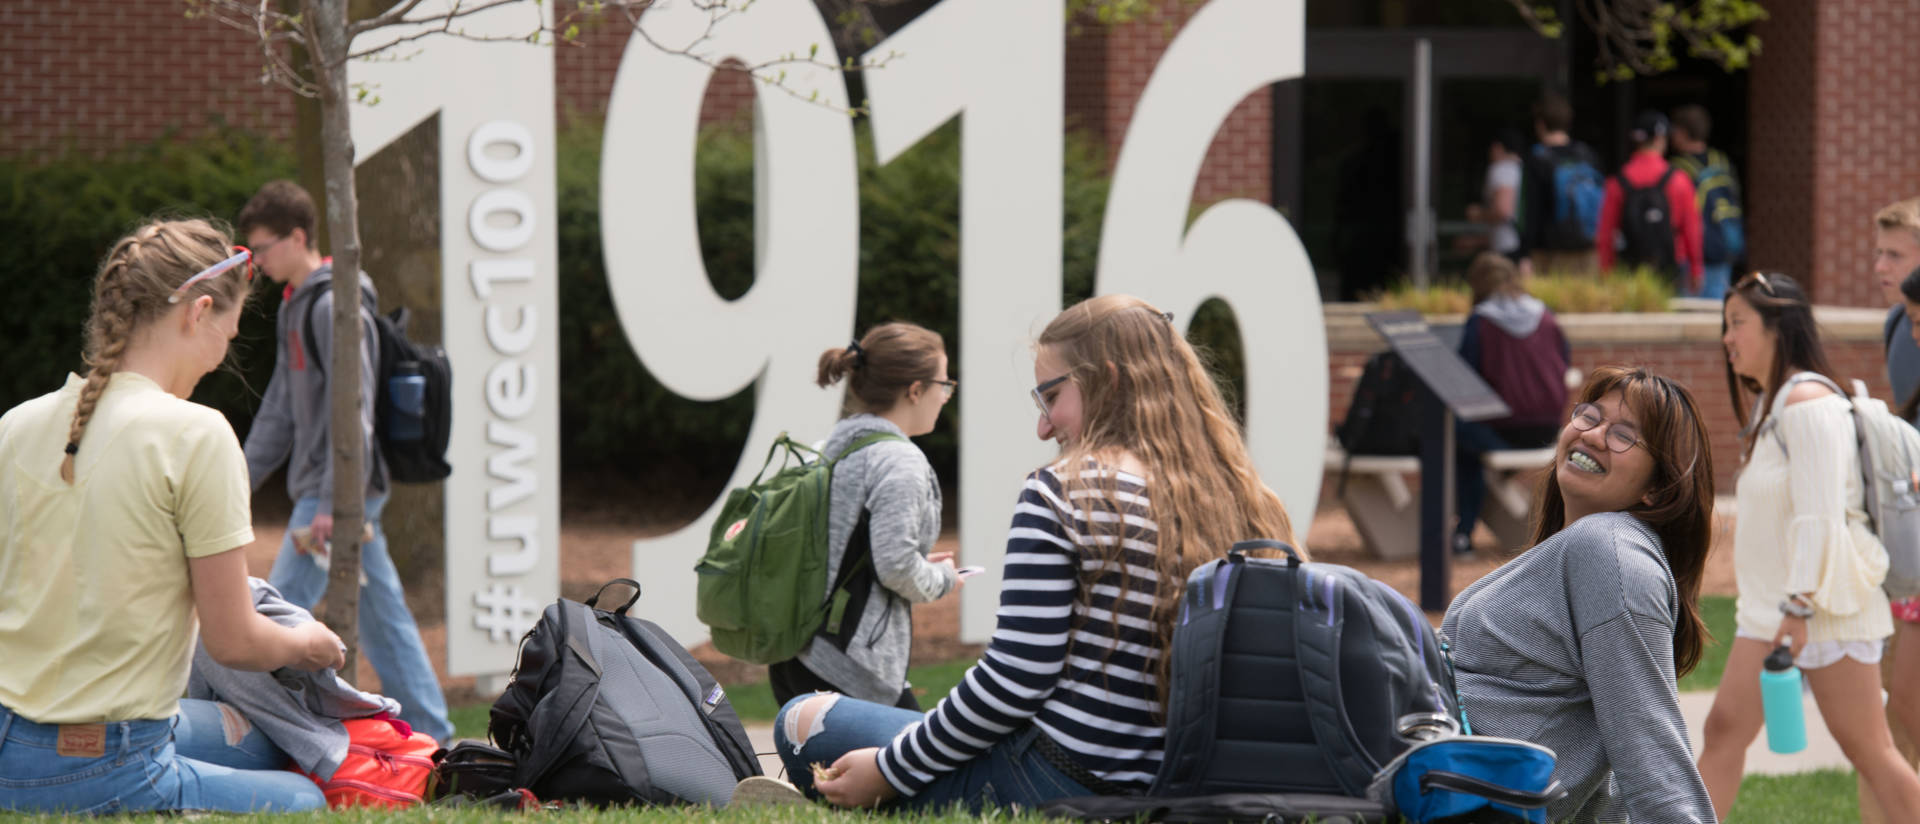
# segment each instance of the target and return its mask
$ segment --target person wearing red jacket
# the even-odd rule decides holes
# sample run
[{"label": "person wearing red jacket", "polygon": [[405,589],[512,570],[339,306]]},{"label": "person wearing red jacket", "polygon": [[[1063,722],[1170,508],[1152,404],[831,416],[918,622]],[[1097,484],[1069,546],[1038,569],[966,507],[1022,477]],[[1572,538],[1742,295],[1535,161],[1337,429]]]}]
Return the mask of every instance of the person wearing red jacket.
[{"label": "person wearing red jacket", "polygon": [[[1669,126],[1666,116],[1650,110],[1637,116],[1631,137],[1637,149],[1618,174],[1606,181],[1596,238],[1598,262],[1602,271],[1612,270],[1616,261],[1629,265],[1646,265],[1674,276],[1677,285],[1697,292],[1703,275],[1702,225],[1691,176],[1674,170],[1665,158]],[[1622,214],[1636,192],[1663,185],[1667,209],[1641,208],[1629,220]],[[1665,225],[1672,237],[1670,248],[1645,235]],[[1620,246],[1616,248],[1616,230],[1623,236]]]}]

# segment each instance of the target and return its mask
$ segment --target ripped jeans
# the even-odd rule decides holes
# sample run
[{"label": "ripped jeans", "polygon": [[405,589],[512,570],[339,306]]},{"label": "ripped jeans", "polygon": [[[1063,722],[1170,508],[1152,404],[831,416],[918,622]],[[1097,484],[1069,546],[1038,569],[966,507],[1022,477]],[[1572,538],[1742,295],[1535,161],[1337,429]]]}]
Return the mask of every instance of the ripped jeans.
[{"label": "ripped jeans", "polygon": [[[1000,739],[987,752],[938,777],[914,796],[902,796],[887,805],[886,809],[943,811],[957,804],[975,816],[992,808],[1016,806],[1034,810],[1053,799],[1095,795],[1092,791],[1069,778],[1032,749],[1042,731],[1031,724]],[[811,764],[831,765],[847,752],[868,747],[888,747],[903,730],[921,721],[926,714],[832,694],[833,704],[814,717],[810,730],[797,730],[798,706],[815,695],[797,696],[782,708],[773,725],[776,748],[787,773],[787,779],[810,798],[819,799],[814,789]]]}]

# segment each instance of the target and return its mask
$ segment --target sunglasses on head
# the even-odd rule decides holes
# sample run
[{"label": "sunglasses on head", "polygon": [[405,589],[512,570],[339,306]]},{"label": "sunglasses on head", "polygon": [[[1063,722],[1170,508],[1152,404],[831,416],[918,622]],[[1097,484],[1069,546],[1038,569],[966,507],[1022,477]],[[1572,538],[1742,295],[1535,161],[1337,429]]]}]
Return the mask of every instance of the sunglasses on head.
[{"label": "sunglasses on head", "polygon": [[253,264],[253,253],[244,246],[235,245],[230,248],[236,252],[232,256],[200,271],[188,279],[175,289],[168,299],[169,304],[178,303],[196,283],[215,277],[237,265],[245,263],[244,277],[245,283],[251,283],[255,274],[255,268]]}]

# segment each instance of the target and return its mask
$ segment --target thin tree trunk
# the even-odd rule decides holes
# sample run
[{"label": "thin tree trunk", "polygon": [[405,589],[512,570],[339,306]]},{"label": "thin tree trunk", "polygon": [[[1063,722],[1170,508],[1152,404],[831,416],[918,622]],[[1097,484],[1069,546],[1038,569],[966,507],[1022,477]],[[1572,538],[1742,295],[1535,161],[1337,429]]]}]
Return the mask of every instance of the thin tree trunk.
[{"label": "thin tree trunk", "polygon": [[324,161],[327,222],[333,257],[333,343],[329,370],[331,447],[333,466],[333,547],[324,621],[347,643],[347,658],[340,675],[353,682],[357,657],[360,554],[367,477],[365,436],[359,407],[365,388],[361,381],[362,337],[357,209],[354,182],[354,151],[350,128],[351,97],[347,79],[347,10],[345,0],[308,0],[315,38],[313,57],[314,78],[320,90],[321,140]]}]

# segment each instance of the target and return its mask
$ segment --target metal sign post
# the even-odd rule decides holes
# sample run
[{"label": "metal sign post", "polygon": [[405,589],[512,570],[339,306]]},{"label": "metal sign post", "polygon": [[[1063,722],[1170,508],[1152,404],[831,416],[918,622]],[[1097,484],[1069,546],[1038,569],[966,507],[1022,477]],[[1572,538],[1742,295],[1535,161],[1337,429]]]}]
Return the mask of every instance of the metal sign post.
[{"label": "metal sign post", "polygon": [[1504,418],[1512,412],[1490,385],[1432,331],[1418,311],[1370,313],[1364,318],[1420,380],[1423,386],[1421,453],[1420,559],[1421,565],[1420,603],[1423,610],[1440,611],[1448,607],[1450,548],[1447,541],[1455,507],[1455,420],[1470,422]]}]

